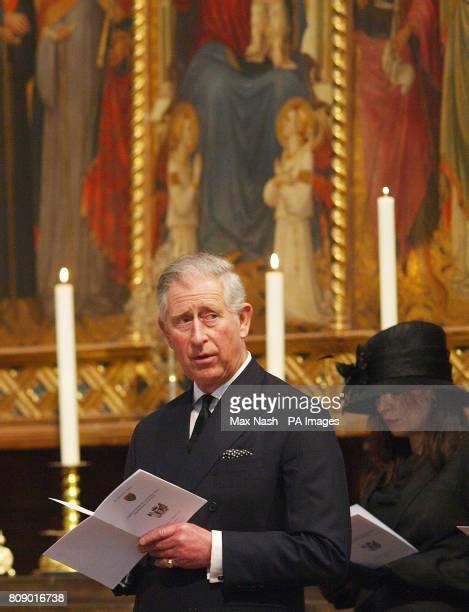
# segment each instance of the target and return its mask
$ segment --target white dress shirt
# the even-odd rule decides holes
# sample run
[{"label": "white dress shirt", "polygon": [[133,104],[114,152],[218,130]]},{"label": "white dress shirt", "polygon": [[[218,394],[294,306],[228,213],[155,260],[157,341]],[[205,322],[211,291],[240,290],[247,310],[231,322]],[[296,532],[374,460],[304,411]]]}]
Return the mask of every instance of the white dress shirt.
[{"label": "white dress shirt", "polygon": [[[211,583],[220,582],[223,578],[223,563],[222,540],[222,532],[217,530],[212,530],[212,542],[210,566],[207,571],[207,578]],[[212,412],[226,390],[247,366],[251,359],[251,355],[248,350],[247,356],[241,366],[228,381],[210,393],[214,398],[209,407],[210,412]],[[189,439],[191,435],[202,406],[202,398],[205,394],[194,381],[193,394],[193,408],[190,416]]]}]

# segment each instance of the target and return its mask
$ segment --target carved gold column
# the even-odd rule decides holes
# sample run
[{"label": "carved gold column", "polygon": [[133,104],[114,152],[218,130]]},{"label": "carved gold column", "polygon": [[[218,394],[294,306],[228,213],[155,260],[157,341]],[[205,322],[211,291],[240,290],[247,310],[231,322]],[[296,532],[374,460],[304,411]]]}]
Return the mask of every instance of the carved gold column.
[{"label": "carved gold column", "polygon": [[333,193],[332,198],[333,202],[331,240],[331,259],[333,306],[334,317],[333,324],[334,328],[339,331],[346,329],[350,323],[348,314],[346,269],[347,259],[347,170],[348,163],[347,154],[347,26],[348,0],[333,0],[332,7],[332,69],[333,91],[332,117],[333,149]]},{"label": "carved gold column", "polygon": [[133,73],[132,126],[132,227],[131,243],[132,287],[142,285],[144,278],[144,168],[145,103],[145,93],[146,77],[145,73],[147,32],[145,25],[146,0],[134,0],[134,36]]},{"label": "carved gold column", "polygon": [[132,334],[135,341],[144,341],[146,334],[146,321],[142,321],[141,313],[148,310],[146,303],[149,295],[149,239],[148,234],[150,225],[147,219],[148,212],[145,205],[147,193],[146,158],[149,147],[147,145],[148,132],[146,124],[146,118],[148,114],[148,89],[150,78],[147,66],[148,62],[149,42],[148,17],[151,7],[147,0],[134,0],[133,8],[134,30],[133,72],[132,121],[132,143],[131,160],[132,176],[131,180],[132,194],[131,225],[131,286],[132,294],[130,302],[130,307]]}]

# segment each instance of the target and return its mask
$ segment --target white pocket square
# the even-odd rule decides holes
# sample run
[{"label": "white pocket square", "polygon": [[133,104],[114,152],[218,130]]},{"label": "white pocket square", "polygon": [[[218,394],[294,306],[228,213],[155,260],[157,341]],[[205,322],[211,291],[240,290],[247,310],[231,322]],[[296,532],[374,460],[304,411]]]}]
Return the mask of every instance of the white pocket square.
[{"label": "white pocket square", "polygon": [[233,448],[235,449],[226,449],[223,453],[221,459],[222,461],[239,459],[237,458],[248,456],[252,456],[253,454],[252,452],[246,449],[239,449]]}]

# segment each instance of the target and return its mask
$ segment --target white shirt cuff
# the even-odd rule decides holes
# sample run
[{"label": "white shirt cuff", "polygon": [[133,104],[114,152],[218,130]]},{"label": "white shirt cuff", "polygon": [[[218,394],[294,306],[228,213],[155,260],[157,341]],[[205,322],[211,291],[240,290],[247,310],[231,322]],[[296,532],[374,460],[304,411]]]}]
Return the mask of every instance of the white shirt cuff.
[{"label": "white shirt cuff", "polygon": [[223,581],[223,562],[222,539],[222,531],[212,530],[212,542],[211,553],[210,566],[207,572],[207,578],[211,584]]}]

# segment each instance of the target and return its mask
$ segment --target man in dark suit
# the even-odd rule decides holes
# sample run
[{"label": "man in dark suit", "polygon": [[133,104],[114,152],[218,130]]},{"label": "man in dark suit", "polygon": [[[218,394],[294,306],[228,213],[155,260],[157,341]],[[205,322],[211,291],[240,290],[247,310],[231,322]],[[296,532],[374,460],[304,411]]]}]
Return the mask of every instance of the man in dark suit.
[{"label": "man in dark suit", "polygon": [[229,610],[241,612],[253,609],[304,611],[303,586],[308,585],[332,585],[345,574],[349,552],[349,510],[342,457],[334,434],[330,432],[291,432],[222,431],[219,400],[230,385],[283,385],[286,393],[295,393],[293,389],[261,368],[248,352],[245,344],[252,316],[252,306],[245,301],[245,291],[231,264],[214,255],[200,254],[178,259],[164,271],[157,286],[161,329],[187,377],[194,382],[191,389],[142,420],[134,432],[128,455],[126,475],[142,468],[206,498],[208,502],[190,521],[153,530],[140,539],[140,545],[148,555],[143,563],[133,570],[127,591],[136,593],[135,611]]}]

